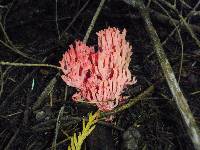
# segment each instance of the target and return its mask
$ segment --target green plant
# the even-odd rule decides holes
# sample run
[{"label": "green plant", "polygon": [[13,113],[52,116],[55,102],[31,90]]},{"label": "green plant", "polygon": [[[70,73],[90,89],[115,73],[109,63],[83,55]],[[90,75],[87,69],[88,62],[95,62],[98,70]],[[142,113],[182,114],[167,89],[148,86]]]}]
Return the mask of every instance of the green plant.
[{"label": "green plant", "polygon": [[94,129],[96,125],[95,125],[98,120],[99,115],[99,111],[95,112],[94,114],[90,113],[89,114],[88,122],[86,125],[85,122],[86,122],[84,118],[82,122],[83,126],[82,132],[79,132],[79,133],[78,137],[75,132],[74,134],[71,138],[71,142],[69,146],[68,145],[68,150],[81,150],[81,145],[82,147],[83,142],[86,138]]}]

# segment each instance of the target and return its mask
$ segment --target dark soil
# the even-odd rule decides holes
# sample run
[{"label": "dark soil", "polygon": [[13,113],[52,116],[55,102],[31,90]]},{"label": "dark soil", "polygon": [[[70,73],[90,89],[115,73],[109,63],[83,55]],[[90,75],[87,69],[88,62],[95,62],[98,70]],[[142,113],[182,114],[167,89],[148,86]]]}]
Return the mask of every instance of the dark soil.
[{"label": "dark soil", "polygon": [[[105,4],[99,16],[90,36],[88,44],[97,46],[97,39],[96,32],[107,27],[116,27],[122,30],[126,27],[127,33],[127,39],[133,47],[133,51],[132,60],[130,66],[131,73],[135,75],[137,79],[137,84],[128,87],[124,93],[132,98],[143,92],[147,88],[151,85],[155,84],[155,89],[152,95],[142,100],[132,107],[116,115],[114,120],[110,123],[98,124],[95,130],[87,139],[81,148],[91,150],[134,150],[138,149],[159,150],[172,150],[177,149],[186,150],[190,150],[194,149],[186,130],[185,126],[174,101],[163,75],[162,70],[147,34],[145,30],[144,24],[137,10],[122,1],[114,0],[108,0]],[[57,139],[57,149],[66,149],[69,144],[68,135],[71,136],[76,132],[81,131],[81,119],[90,112],[98,110],[94,107],[89,105],[72,102],[71,96],[77,91],[71,87],[67,87],[61,78],[58,70],[46,67],[28,67],[0,66],[0,88],[0,149],[22,150],[27,149],[32,150],[51,149],[55,134],[56,121],[60,108],[64,106],[64,113]],[[36,59],[36,61],[25,58],[4,45],[0,42],[0,61],[28,63],[41,63],[50,64],[58,66],[63,54],[74,41],[83,39],[100,1],[90,1],[73,23],[72,21],[76,15],[87,2],[86,0],[58,0],[57,7],[57,20],[59,32],[56,25],[56,1],[42,0],[25,0],[21,1],[13,0],[2,0],[0,3],[0,16],[2,24],[13,45],[21,51]],[[197,122],[200,126],[200,49],[192,38],[184,29],[180,29],[180,33],[183,41],[183,67],[180,76],[180,85]],[[181,43],[177,33],[169,37],[174,28],[168,22],[164,23],[161,21],[152,18],[155,27],[162,42],[168,38],[167,42],[163,46],[177,78],[179,77],[179,72],[181,56]],[[56,81],[54,87],[49,91],[42,104],[33,110],[33,105],[49,83],[54,77]],[[191,9],[183,5],[177,0],[177,9],[186,16]],[[200,17],[198,15],[190,18],[190,23],[200,26]],[[8,42],[2,30],[0,36],[1,41]],[[151,4],[152,9],[163,12],[157,5]],[[196,0],[186,2],[193,7],[196,5]],[[58,33],[63,35],[60,40]],[[177,19],[176,15],[172,14],[173,18]],[[200,12],[200,6],[196,9]],[[197,31],[196,36],[200,39]]]}]

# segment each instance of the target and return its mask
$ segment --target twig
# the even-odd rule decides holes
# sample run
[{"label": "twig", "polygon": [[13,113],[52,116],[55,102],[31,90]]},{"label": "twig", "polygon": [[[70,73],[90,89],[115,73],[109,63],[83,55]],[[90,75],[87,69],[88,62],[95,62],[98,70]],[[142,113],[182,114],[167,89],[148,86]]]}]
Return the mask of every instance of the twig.
[{"label": "twig", "polygon": [[[1,76],[0,81],[1,85],[0,94],[0,100],[4,89],[4,83],[5,85],[4,80],[4,79],[9,70],[13,67],[11,66],[7,67],[4,72],[2,72],[2,68],[0,65],[0,72],[2,73]],[[17,62],[21,59],[18,59],[14,62]]]},{"label": "twig", "polygon": [[51,92],[52,92],[53,89],[55,84],[57,81],[56,77],[58,77],[56,76],[60,74],[58,72],[57,74],[49,83],[41,94],[37,99],[37,100],[33,105],[32,110],[34,111],[40,107],[42,105],[49,94]]},{"label": "twig", "polygon": [[55,8],[55,17],[56,27],[59,40],[60,38],[60,32],[58,22],[58,16],[57,11],[58,7],[57,9],[58,4],[57,6],[58,1],[57,3],[58,0],[54,0],[56,1]]},{"label": "twig", "polygon": [[136,97],[131,99],[130,99],[128,103],[120,106],[109,112],[107,112],[101,113],[99,119],[108,116],[119,113],[131,107],[140,101],[144,99],[153,92],[155,87],[153,86],[155,85],[152,85],[149,87],[144,91]]},{"label": "twig", "polygon": [[25,108],[24,113],[23,121],[22,126],[26,128],[28,124],[30,111],[29,106],[30,108],[31,99],[31,95],[32,91],[29,91],[27,95]]},{"label": "twig", "polygon": [[5,150],[10,150],[10,148],[12,144],[16,138],[19,133],[20,129],[19,127],[15,132],[14,134],[4,149]]},{"label": "twig", "polygon": [[30,73],[25,76],[24,80],[17,85],[13,90],[10,94],[9,92],[9,94],[5,99],[0,106],[0,113],[4,111],[5,108],[6,110],[7,105],[13,102],[14,100],[14,98],[13,97],[16,92],[22,88],[22,85],[23,87],[25,83],[30,80],[30,79],[33,75],[38,69],[38,68],[34,70]]},{"label": "twig", "polygon": [[[2,67],[0,66],[0,80],[2,85],[3,80],[3,71],[2,71]],[[1,93],[1,92],[0,92]],[[0,94],[1,95],[1,94]]]},{"label": "twig", "polygon": [[200,48],[200,41],[199,40],[193,31],[190,27],[189,25],[183,17],[181,14],[180,16],[179,16],[181,20],[185,26],[187,30],[191,36],[195,41],[199,48]]},{"label": "twig", "polygon": [[171,31],[171,32],[165,39],[161,44],[163,47],[167,42],[174,34],[176,30],[176,28]]},{"label": "twig", "polygon": [[66,84],[65,88],[64,101],[66,101],[68,96],[68,86]]},{"label": "twig", "polygon": [[12,42],[9,38],[9,37],[5,31],[5,29],[4,29],[2,24],[0,21],[0,26],[1,32],[2,32],[4,37],[6,41],[7,42],[5,42],[1,40],[0,39],[0,43],[14,52],[24,57],[33,61],[39,62],[39,61],[29,56],[23,52],[22,52],[15,47]]},{"label": "twig", "polygon": [[5,39],[9,44],[13,44],[12,43],[9,38],[6,32],[5,31],[5,30],[1,22],[0,23],[0,28],[3,33]]},{"label": "twig", "polygon": [[3,91],[4,84],[3,79],[4,78],[2,68],[0,65],[0,85],[1,83],[0,88],[0,98],[1,98]]},{"label": "twig", "polygon": [[195,10],[199,7],[200,3],[200,0],[199,0],[189,13],[187,14],[186,18],[190,18],[190,15],[191,17],[193,13],[197,11]]},{"label": "twig", "polygon": [[1,40],[0,39],[0,43],[14,52],[24,57],[25,58],[32,60],[32,61],[39,62],[39,61],[33,58],[22,52],[15,47],[13,47],[9,45]]},{"label": "twig", "polygon": [[11,10],[11,8],[12,8],[15,1],[16,0],[14,0],[10,3],[12,4],[8,4],[11,6],[7,6],[7,10],[3,18],[2,23],[5,29],[6,22],[6,19],[8,15]]},{"label": "twig", "polygon": [[60,37],[60,39],[62,39],[67,31],[72,25],[76,20],[81,13],[86,7],[88,4],[90,0],[88,0],[83,6],[77,13],[69,24],[62,33]]},{"label": "twig", "polygon": [[186,21],[186,20],[178,11],[175,7],[168,2],[164,0],[159,0],[159,1],[168,7],[175,12],[178,16],[181,22],[185,27],[187,31],[191,36],[194,40],[200,49],[200,42],[193,31],[189,25]]},{"label": "twig", "polygon": [[193,95],[200,94],[200,90],[198,91],[196,91],[189,94]]},{"label": "twig", "polygon": [[160,63],[164,74],[167,81],[168,85],[175,100],[178,108],[186,125],[188,133],[195,148],[198,150],[200,149],[200,134],[199,129],[196,123],[192,113],[188,105],[187,101],[184,96],[178,84],[170,64],[163,49],[156,31],[151,22],[148,10],[145,7],[143,1],[137,0],[131,0],[137,3],[136,7],[138,8],[143,19],[144,20],[146,29],[149,35],[153,45],[154,50],[155,50]]},{"label": "twig", "polygon": [[[170,18],[165,15],[163,15],[163,14],[156,11],[152,9],[150,10],[151,18],[159,22],[163,23],[167,24],[166,23],[171,26],[173,26],[173,23],[174,21],[174,23],[178,24],[181,23],[177,20],[173,18],[170,19]],[[198,26],[194,24],[189,24],[189,27],[193,29],[194,32],[196,32],[200,33],[200,26]],[[185,30],[186,30],[186,27],[182,24],[180,24],[180,27]],[[172,23],[172,19],[173,21]]]},{"label": "twig", "polygon": [[83,40],[84,43],[87,43],[87,41],[94,26],[98,17],[103,6],[106,0],[101,0],[101,1],[94,15],[89,27],[88,28],[87,32]]},{"label": "twig", "polygon": [[[70,140],[70,138],[68,136],[67,138],[57,143],[56,142],[55,148],[62,144]],[[54,149],[54,147],[50,147],[52,148],[48,148],[45,150],[49,150]]]},{"label": "twig", "polygon": [[178,27],[172,18],[169,14],[167,10],[161,5],[159,5],[161,4],[156,1],[154,1],[166,14],[170,19],[172,22],[174,26],[176,31],[177,31],[179,39],[180,39],[181,51],[181,55],[180,64],[179,71],[178,82],[179,84],[181,76],[183,64],[183,55],[184,51],[183,53],[184,50],[182,38],[180,32],[178,28],[179,28],[179,25]]},{"label": "twig", "polygon": [[183,5],[184,6],[190,9],[192,8],[190,5],[185,2],[185,0],[180,0],[180,1]]},{"label": "twig", "polygon": [[18,63],[6,62],[0,61],[0,65],[14,66],[21,67],[47,67],[54,68],[60,70],[61,68],[57,66],[53,65],[45,64],[32,64],[22,63]]},{"label": "twig", "polygon": [[61,119],[63,115],[64,110],[64,106],[63,105],[60,109],[56,122],[56,126],[54,139],[52,145],[52,150],[56,150],[56,143],[59,130],[61,122]]}]

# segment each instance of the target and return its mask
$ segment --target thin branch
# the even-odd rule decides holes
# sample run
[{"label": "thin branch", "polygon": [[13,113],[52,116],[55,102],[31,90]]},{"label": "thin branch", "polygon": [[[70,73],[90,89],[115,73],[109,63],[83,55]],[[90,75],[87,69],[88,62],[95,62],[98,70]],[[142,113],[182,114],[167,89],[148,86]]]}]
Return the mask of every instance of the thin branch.
[{"label": "thin branch", "polygon": [[176,28],[175,28],[171,31],[170,35],[169,33],[168,35],[165,39],[161,44],[163,47],[167,42],[174,34],[176,30]]},{"label": "thin branch", "polygon": [[101,1],[94,15],[89,27],[88,28],[87,32],[83,40],[84,43],[87,43],[87,41],[94,26],[98,17],[103,6],[106,0],[101,0]]},{"label": "thin branch", "polygon": [[6,19],[8,15],[11,10],[11,8],[12,8],[15,1],[16,0],[14,0],[10,3],[12,4],[7,4],[10,6],[7,6],[7,10],[3,18],[2,22],[4,29],[6,24]]},{"label": "thin branch", "polygon": [[40,62],[39,61],[33,58],[22,52],[15,47],[9,45],[1,40],[0,39],[0,43],[14,52],[24,57],[25,58],[29,59],[36,62]]},{"label": "thin branch", "polygon": [[21,128],[19,128],[16,130],[15,131],[14,135],[13,135],[4,149],[5,150],[10,150],[13,144],[14,140],[16,140],[17,137],[20,132]]},{"label": "thin branch", "polygon": [[199,40],[193,31],[190,27],[188,23],[186,22],[185,17],[184,19],[182,15],[181,15],[179,16],[182,22],[185,26],[187,30],[191,36],[195,41],[199,48],[200,48],[200,41]]},{"label": "thin branch", "polygon": [[60,32],[58,22],[58,18],[57,9],[57,5],[58,1],[57,3],[58,0],[56,0],[55,9],[55,17],[56,27],[59,40],[60,38]]},{"label": "thin branch", "polygon": [[59,74],[58,72],[55,77],[52,79],[51,80],[42,92],[35,102],[32,107],[32,110],[35,111],[36,110],[44,104],[46,99],[50,93],[51,92],[52,92],[55,85],[57,81],[57,77]]},{"label": "thin branch", "polygon": [[76,20],[81,13],[86,7],[88,4],[90,0],[88,0],[83,6],[77,13],[69,24],[62,33],[60,37],[60,39],[62,39],[67,31],[72,25]]},{"label": "thin branch", "polygon": [[0,23],[0,28],[3,33],[5,39],[9,44],[13,44],[12,43],[9,38],[6,32],[5,31],[5,30],[1,22]]},{"label": "thin branch", "polygon": [[45,64],[30,64],[18,63],[6,62],[0,61],[0,65],[14,66],[21,67],[49,67],[54,68],[60,70],[61,70],[61,68],[57,66],[53,65]]},{"label": "thin branch", "polygon": [[60,129],[61,119],[63,115],[64,110],[64,106],[63,105],[60,109],[56,122],[55,134],[54,139],[52,145],[52,150],[56,150],[56,143],[58,135],[59,129]]},{"label": "thin branch", "polygon": [[159,0],[160,2],[168,7],[175,12],[178,16],[181,22],[185,27],[187,31],[191,36],[194,40],[200,49],[200,42],[195,34],[189,25],[186,21],[186,20],[178,11],[175,7],[168,2],[164,0]]},{"label": "thin branch", "polygon": [[200,3],[200,0],[199,0],[189,13],[187,14],[186,18],[190,18],[190,16],[192,16],[195,11],[196,13],[196,9],[199,7]]},{"label": "thin branch", "polygon": [[3,34],[4,38],[5,38],[5,42],[2,40],[0,40],[0,43],[14,52],[26,58],[34,61],[39,62],[39,61],[29,56],[23,52],[22,52],[15,47],[9,37],[5,31],[5,30],[1,22],[0,23],[0,29]]},{"label": "thin branch", "polygon": [[[156,1],[154,1],[166,14],[170,19],[172,22],[174,26],[176,31],[177,31],[178,36],[180,40],[181,50],[181,54],[180,65],[179,69],[178,82],[179,84],[180,80],[182,71],[183,63],[183,58],[184,48],[182,38],[180,32],[178,28],[180,27],[178,26],[177,26],[175,22],[174,22],[172,18],[166,9]],[[174,6],[176,6],[175,4]]]},{"label": "thin branch", "polygon": [[186,0],[180,0],[180,1],[184,7],[185,6],[187,8],[192,9],[192,7],[188,4],[184,1]]},{"label": "thin branch", "polygon": [[[163,14],[156,11],[152,9],[150,10],[151,16],[151,18],[159,22],[166,24],[166,23],[171,26],[173,26],[173,23],[174,21],[174,23],[179,24],[181,25],[179,26],[186,31],[187,31],[185,26],[182,24],[179,23],[181,22],[180,21],[173,18],[170,19],[170,18],[165,15],[163,15]],[[189,24],[189,27],[193,29],[194,32],[196,32],[200,33],[200,27],[197,25],[193,24]],[[172,19],[173,21],[172,23]]]},{"label": "thin branch", "polygon": [[[0,81],[1,85],[0,94],[0,100],[4,89],[4,83],[5,85],[4,80],[4,79],[9,70],[13,67],[11,66],[7,67],[3,73],[2,68],[0,65],[0,70],[1,76]],[[14,62],[17,62],[21,59],[18,59]]]},{"label": "thin branch", "polygon": [[109,112],[102,112],[100,115],[99,119],[104,118],[104,117],[119,113],[131,107],[140,101],[144,99],[148,96],[154,91],[155,87],[156,86],[152,85],[149,87],[144,91],[137,96],[129,100],[127,104],[122,105]]},{"label": "thin branch", "polygon": [[1,97],[3,92],[4,84],[3,77],[4,79],[2,68],[0,65],[0,85],[1,83],[0,88],[0,99]]}]

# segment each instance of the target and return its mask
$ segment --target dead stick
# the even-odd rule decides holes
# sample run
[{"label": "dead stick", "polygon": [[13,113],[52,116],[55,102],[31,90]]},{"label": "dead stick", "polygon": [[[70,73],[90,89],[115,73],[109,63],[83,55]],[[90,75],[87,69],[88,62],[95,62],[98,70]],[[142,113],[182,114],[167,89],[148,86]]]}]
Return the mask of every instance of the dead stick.
[{"label": "dead stick", "polygon": [[88,29],[85,36],[83,40],[84,43],[87,43],[88,39],[93,28],[100,13],[102,8],[103,8],[103,6],[106,0],[101,0],[101,1],[94,15],[89,27],[88,28]]},{"label": "dead stick", "polygon": [[153,92],[155,87],[153,86],[155,85],[152,85],[149,87],[143,92],[136,97],[131,99],[130,99],[128,103],[120,106],[109,112],[103,112],[100,114],[100,118],[104,118],[104,117],[119,113],[131,107],[143,99],[144,99]]}]

